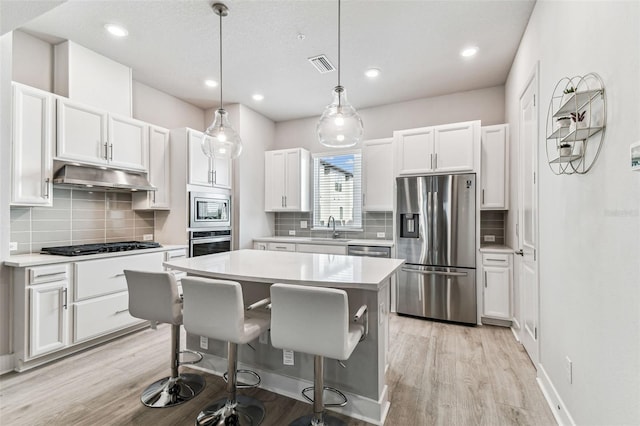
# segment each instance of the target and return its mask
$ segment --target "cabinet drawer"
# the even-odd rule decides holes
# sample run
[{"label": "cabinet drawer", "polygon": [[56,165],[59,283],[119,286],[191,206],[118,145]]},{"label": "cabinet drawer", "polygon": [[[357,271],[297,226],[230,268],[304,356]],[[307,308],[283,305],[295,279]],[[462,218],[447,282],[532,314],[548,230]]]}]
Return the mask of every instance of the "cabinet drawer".
[{"label": "cabinet drawer", "polygon": [[163,269],[162,264],[163,256],[162,252],[126,256],[75,263],[75,301],[79,301],[88,298],[128,290],[123,270],[128,269],[161,272]]},{"label": "cabinet drawer", "polygon": [[186,249],[176,249],[178,250],[173,250],[165,252],[165,261],[169,261],[182,258],[186,258],[187,254]]},{"label": "cabinet drawer", "polygon": [[275,243],[271,242],[267,244],[267,250],[280,251],[289,251],[294,252],[296,251],[296,247],[295,243]]},{"label": "cabinet drawer", "polygon": [[69,280],[69,264],[57,264],[55,265],[43,266],[31,268],[29,270],[29,284],[31,285],[58,281]]},{"label": "cabinet drawer", "polygon": [[506,267],[510,266],[510,262],[511,254],[501,253],[482,253],[482,264],[488,266],[502,266]]},{"label": "cabinet drawer", "polygon": [[346,255],[347,251],[346,246],[333,245],[315,244],[297,244],[297,252],[310,253],[314,253],[335,254]]},{"label": "cabinet drawer", "polygon": [[128,292],[122,292],[120,293],[111,295],[74,304],[74,343],[111,332],[143,321],[130,315],[128,309]]}]

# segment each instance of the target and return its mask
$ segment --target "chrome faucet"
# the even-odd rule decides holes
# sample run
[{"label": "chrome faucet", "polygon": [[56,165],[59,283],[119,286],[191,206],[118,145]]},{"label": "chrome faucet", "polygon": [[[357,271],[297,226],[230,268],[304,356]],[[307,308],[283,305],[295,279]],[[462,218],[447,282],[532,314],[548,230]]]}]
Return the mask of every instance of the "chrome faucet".
[{"label": "chrome faucet", "polygon": [[331,227],[331,223],[333,223],[333,228],[332,238],[336,239],[339,235],[339,234],[340,233],[336,232],[335,225],[335,219],[333,216],[329,216],[328,220],[327,227]]}]

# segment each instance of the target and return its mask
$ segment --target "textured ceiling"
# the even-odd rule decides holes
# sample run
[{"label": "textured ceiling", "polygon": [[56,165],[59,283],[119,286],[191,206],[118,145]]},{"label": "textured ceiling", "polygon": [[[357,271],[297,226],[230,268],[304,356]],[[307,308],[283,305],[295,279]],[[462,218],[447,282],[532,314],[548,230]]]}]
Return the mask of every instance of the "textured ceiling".
[{"label": "textured ceiling", "polygon": [[[342,7],[341,77],[352,104],[356,109],[504,84],[518,45],[534,5],[532,0],[473,1],[409,1],[343,0]],[[22,29],[53,43],[69,39],[132,68],[134,79],[203,108],[218,106],[219,88],[206,88],[202,83],[205,78],[218,79],[219,18],[210,8],[211,1],[139,1],[69,0],[25,24]],[[231,14],[223,20],[224,66],[224,103],[242,103],[276,121],[319,115],[325,105],[331,101],[331,91],[337,80],[337,72],[321,74],[307,61],[308,57],[324,53],[337,66],[337,2],[324,0],[272,1],[235,0],[226,2]],[[104,31],[103,25],[110,22],[122,24],[130,30],[128,38],[115,40]],[[459,56],[460,49],[468,45],[477,45],[481,50],[475,58],[465,59]],[[368,80],[363,73],[369,67],[378,67],[383,73],[375,80]],[[258,91],[266,97],[258,103],[250,97]]]}]

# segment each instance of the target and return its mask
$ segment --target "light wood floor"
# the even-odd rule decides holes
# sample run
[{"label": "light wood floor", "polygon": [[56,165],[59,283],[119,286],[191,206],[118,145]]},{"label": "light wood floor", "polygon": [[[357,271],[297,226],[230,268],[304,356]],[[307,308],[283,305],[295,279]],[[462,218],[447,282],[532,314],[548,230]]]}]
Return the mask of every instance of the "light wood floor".
[{"label": "light wood floor", "polygon": [[[490,326],[469,327],[396,316],[391,317],[391,360],[387,378],[392,405],[385,426],[463,425],[554,425],[555,421],[535,381],[535,370],[521,347],[514,339],[510,329]],[[139,396],[144,387],[168,373],[169,341],[169,326],[160,326],[157,331],[148,329],[28,372],[6,374],[0,377],[0,425],[192,425],[196,414],[210,402],[223,396],[223,380],[206,374],[207,386],[199,396],[185,404],[167,409],[150,409],[140,403]],[[264,426],[281,426],[312,410],[310,405],[258,389],[242,391],[263,401],[267,411]],[[350,425],[368,425],[362,421],[341,417]]]}]

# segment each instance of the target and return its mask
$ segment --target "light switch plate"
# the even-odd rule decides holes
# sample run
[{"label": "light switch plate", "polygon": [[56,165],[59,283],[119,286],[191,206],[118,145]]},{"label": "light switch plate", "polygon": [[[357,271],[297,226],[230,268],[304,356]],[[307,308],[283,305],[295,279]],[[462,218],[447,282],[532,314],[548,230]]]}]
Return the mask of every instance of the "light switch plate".
[{"label": "light switch plate", "polygon": [[484,241],[487,242],[495,242],[495,235],[484,235]]},{"label": "light switch plate", "polygon": [[10,242],[9,245],[9,250],[12,251],[17,251],[18,249],[18,243],[16,242]]},{"label": "light switch plate", "polygon": [[377,238],[385,238],[385,232],[377,232]]},{"label": "light switch plate", "polygon": [[307,227],[307,222],[306,220],[302,220],[301,222],[300,220],[300,228],[302,229],[306,229]]},{"label": "light switch plate", "polygon": [[200,348],[203,349],[207,350],[208,348],[208,338],[203,336],[200,336]]},{"label": "light switch plate", "polygon": [[143,234],[143,240],[146,241],[152,241],[153,239],[153,234]]},{"label": "light switch plate", "polygon": [[294,352],[291,350],[283,350],[283,364],[285,365],[289,365],[293,366],[294,364]]},{"label": "light switch plate", "polygon": [[296,231],[294,230],[289,230],[289,236],[294,236],[296,235]]}]

